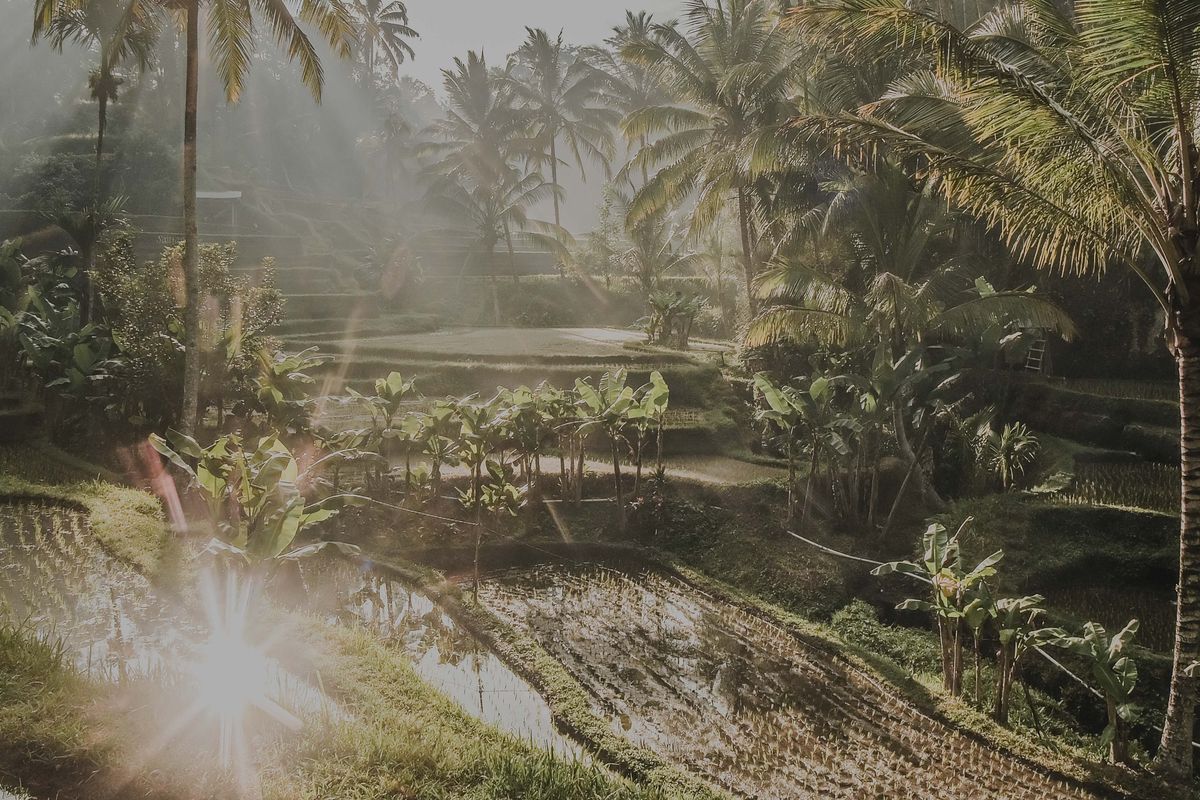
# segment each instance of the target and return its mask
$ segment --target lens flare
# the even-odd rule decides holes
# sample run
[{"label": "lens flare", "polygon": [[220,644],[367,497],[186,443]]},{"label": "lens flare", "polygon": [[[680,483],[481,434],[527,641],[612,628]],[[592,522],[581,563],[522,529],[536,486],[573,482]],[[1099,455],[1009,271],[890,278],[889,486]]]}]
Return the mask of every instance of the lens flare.
[{"label": "lens flare", "polygon": [[270,692],[273,678],[277,678],[278,668],[260,647],[248,643],[248,626],[254,599],[258,596],[257,581],[229,570],[222,581],[210,573],[202,583],[205,614],[208,619],[209,638],[200,647],[191,671],[196,691],[196,706],[202,714],[216,719],[219,733],[218,750],[222,767],[244,767],[247,718],[251,711],[258,710],[291,729],[298,729],[302,722],[271,699]]}]

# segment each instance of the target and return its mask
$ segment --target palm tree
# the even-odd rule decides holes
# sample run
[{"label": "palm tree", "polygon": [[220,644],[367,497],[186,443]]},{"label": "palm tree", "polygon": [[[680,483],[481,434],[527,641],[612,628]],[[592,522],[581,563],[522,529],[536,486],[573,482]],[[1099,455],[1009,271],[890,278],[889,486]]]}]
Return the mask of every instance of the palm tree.
[{"label": "palm tree", "polygon": [[[668,273],[691,273],[701,263],[702,257],[683,246],[686,233],[670,214],[663,213],[649,217],[626,228],[623,239],[612,244],[614,259],[622,271],[635,277],[645,298],[664,289],[663,280]],[[628,220],[629,197],[614,186],[606,188],[605,198],[619,218]]]},{"label": "palm tree", "polygon": [[453,68],[442,71],[448,109],[446,116],[434,123],[426,132],[429,140],[421,150],[435,159],[428,169],[432,175],[465,179],[478,186],[506,180],[515,167],[516,161],[527,155],[531,146],[528,116],[515,107],[511,84],[506,71],[495,74],[489,69],[485,55],[471,51],[465,61],[456,57]]},{"label": "palm tree", "polygon": [[32,38],[34,43],[45,37],[60,53],[67,42],[98,51],[97,65],[89,75],[89,93],[99,106],[96,145],[96,186],[101,182],[99,176],[107,124],[107,104],[117,101],[120,87],[125,83],[118,73],[123,65],[133,63],[141,73],[149,68],[157,38],[158,20],[153,9],[140,2],[122,2],[118,0],[83,0],[78,3],[55,3],[51,0],[37,0]]},{"label": "palm tree", "polygon": [[[611,131],[619,119],[619,113],[600,102],[600,93],[603,76],[583,60],[574,58],[565,49],[562,34],[552,40],[545,30],[526,28],[528,37],[515,54],[515,63],[508,74],[515,100],[527,109],[542,156],[549,163],[551,185],[559,187],[558,170],[559,164],[558,145],[561,140],[568,147],[584,181],[586,182],[585,157],[598,162],[607,170],[613,154]],[[561,227],[560,197],[556,190],[553,199],[555,227]]]},{"label": "palm tree", "polygon": [[[270,0],[212,0],[204,4],[209,35],[209,51],[229,103],[235,103],[241,97],[250,65],[254,43],[254,16],[264,17],[276,40],[300,67],[301,80],[319,103],[325,75],[315,47],[303,29],[301,23],[315,27],[337,55],[348,59],[354,37],[352,18],[340,0],[309,0],[294,15],[287,5]],[[180,423],[181,432],[190,433],[197,422],[200,375],[200,306],[202,301],[198,259],[197,190],[197,133],[199,70],[199,43],[201,0],[183,0],[183,10],[186,60],[183,141],[183,196],[184,242],[183,268],[185,288],[184,338],[185,358]],[[145,3],[161,3],[177,10],[181,3],[164,0],[139,0]],[[78,0],[56,0],[62,4]]]},{"label": "palm tree", "polygon": [[[760,204],[755,194],[764,182],[748,171],[753,148],[765,132],[781,125],[796,113],[789,94],[801,72],[802,62],[793,38],[778,26],[773,4],[767,0],[689,0],[686,15],[688,35],[669,25],[653,24],[650,35],[632,39],[622,48],[622,56],[655,71],[675,103],[647,107],[627,115],[621,126],[626,138],[656,138],[639,151],[633,162],[636,167],[662,167],[636,195],[631,208],[631,224],[696,196],[690,227],[695,235],[708,228],[731,198],[736,201],[744,270],[749,288],[758,270],[758,235],[755,219]],[[752,310],[758,299],[747,293]]]},{"label": "palm tree", "polygon": [[84,292],[83,317],[90,321],[94,303],[91,275],[94,269],[96,241],[114,207],[107,207],[102,192],[102,166],[109,102],[116,102],[124,80],[118,73],[123,65],[133,63],[141,73],[149,68],[158,34],[158,20],[153,9],[141,3],[116,0],[85,0],[77,4],[56,4],[43,0],[37,0],[32,38],[35,43],[45,36],[60,53],[67,42],[98,51],[97,65],[88,76],[90,97],[97,102],[98,114],[91,209],[83,210],[82,215],[89,219],[84,229],[86,238],[79,241],[83,264]]},{"label": "palm tree", "polygon": [[1191,774],[1193,726],[1199,676],[1190,674],[1200,655],[1200,269],[1200,155],[1195,142],[1200,94],[1200,4],[1187,0],[1078,0],[1071,11],[1049,2],[1027,2],[995,10],[967,32],[903,0],[815,0],[794,10],[792,18],[812,42],[835,42],[860,53],[917,48],[924,68],[896,82],[880,101],[847,116],[798,119],[795,125],[848,144],[885,148],[901,159],[913,158],[949,201],[998,227],[1017,253],[1043,268],[1089,274],[1117,264],[1141,278],[1167,315],[1169,345],[1179,367],[1182,498],[1176,636],[1170,696],[1156,767],[1165,775],[1181,780]]},{"label": "palm tree", "polygon": [[465,60],[455,59],[455,68],[442,71],[449,112],[426,132],[433,138],[422,149],[436,158],[427,170],[431,178],[429,198],[452,219],[472,233],[475,252],[483,256],[490,274],[496,276],[495,251],[500,242],[506,243],[513,272],[513,231],[529,232],[557,251],[562,229],[528,218],[528,207],[559,192],[535,170],[524,170],[518,165],[529,161],[531,143],[529,115],[514,104],[513,84],[508,70],[493,74],[482,55],[471,51]]},{"label": "palm tree", "polygon": [[[580,56],[594,69],[599,71],[601,78],[597,98],[598,102],[617,111],[624,117],[644,108],[662,105],[670,100],[655,70],[622,56],[623,50],[630,42],[647,39],[651,36],[654,23],[652,14],[627,11],[625,24],[613,28],[613,35],[604,41],[604,46],[584,48]],[[644,148],[647,143],[646,134],[627,139],[626,146]],[[642,186],[649,181],[648,167],[644,162],[641,166]],[[627,169],[621,172],[628,178]]]},{"label": "palm tree", "polygon": [[386,61],[394,78],[401,64],[415,57],[414,50],[407,40],[419,38],[419,33],[411,27],[407,5],[401,0],[353,0],[353,9],[358,32],[357,43],[365,57],[365,74],[371,81],[376,75],[377,63],[380,56]]},{"label": "palm tree", "polygon": [[[237,102],[244,88],[254,48],[254,17],[264,18],[277,43],[284,47],[290,59],[299,63],[301,80],[319,103],[325,76],[318,53],[302,26],[314,26],[338,56],[349,58],[355,36],[351,14],[341,0],[306,0],[294,14],[287,4],[271,0],[126,0],[126,19],[148,19],[159,9],[170,9],[183,27],[186,57],[184,90],[183,159],[182,189],[183,193],[184,243],[183,269],[185,290],[184,331],[184,372],[179,425],[182,432],[191,433],[197,421],[200,374],[200,318],[201,290],[198,259],[198,233],[196,198],[200,12],[203,4],[209,33],[209,51],[229,103]],[[35,9],[35,29],[48,30],[53,19],[85,9],[92,0],[38,0]]]},{"label": "palm tree", "polygon": [[487,273],[494,279],[499,271],[496,267],[496,249],[504,241],[509,257],[510,275],[517,278],[513,237],[514,232],[526,233],[551,246],[557,252],[561,246],[552,226],[528,217],[528,208],[554,194],[556,189],[536,171],[522,174],[513,170],[502,180],[479,184],[466,176],[446,177],[436,181],[430,187],[429,198],[433,205],[472,234],[474,252],[483,258]]}]

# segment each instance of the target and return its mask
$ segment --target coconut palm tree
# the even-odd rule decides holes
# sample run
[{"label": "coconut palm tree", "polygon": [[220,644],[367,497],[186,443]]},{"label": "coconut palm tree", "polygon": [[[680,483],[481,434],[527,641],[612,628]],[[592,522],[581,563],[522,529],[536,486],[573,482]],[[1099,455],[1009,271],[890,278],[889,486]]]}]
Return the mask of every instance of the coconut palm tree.
[{"label": "coconut palm tree", "polygon": [[357,45],[364,57],[365,74],[368,80],[375,78],[380,56],[386,62],[394,79],[402,63],[415,57],[414,51],[408,40],[419,38],[419,33],[411,27],[407,5],[401,0],[353,0],[353,12],[356,19]]},{"label": "coconut palm tree", "polygon": [[118,0],[84,0],[78,3],[54,3],[47,0],[39,0],[35,13],[32,39],[35,44],[44,37],[59,52],[68,42],[97,52],[97,64],[88,77],[90,97],[97,102],[96,171],[95,180],[98,194],[109,103],[117,101],[120,88],[125,82],[119,73],[122,67],[132,64],[142,73],[150,67],[159,28],[159,21],[154,8],[144,3]]},{"label": "coconut palm tree", "polygon": [[[301,81],[310,90],[315,101],[320,103],[325,74],[318,53],[303,26],[313,26],[339,57],[347,58],[351,56],[354,33],[352,16],[341,0],[308,0],[294,14],[287,4],[266,0],[138,0],[170,7],[182,20],[186,53],[183,140],[183,196],[184,246],[183,267],[186,303],[184,318],[185,363],[180,420],[181,432],[190,433],[197,422],[200,373],[200,306],[202,301],[198,259],[197,188],[197,135],[199,68],[199,41],[202,5],[209,34],[209,53],[229,103],[236,103],[244,90],[254,47],[254,17],[264,20],[276,41],[299,66]],[[80,0],[44,0],[64,4]]]},{"label": "coconut palm tree", "polygon": [[[645,65],[622,56],[623,49],[631,42],[648,38],[652,35],[653,15],[647,13],[627,11],[625,25],[613,27],[613,33],[602,46],[583,48],[580,56],[593,68],[600,72],[601,78],[597,99],[602,104],[617,111],[623,118],[643,108],[663,105],[670,100],[656,72]],[[648,142],[645,134],[626,140],[627,147],[644,148]],[[649,181],[648,167],[644,162],[641,169],[642,185]],[[628,168],[621,174],[628,179]]]},{"label": "coconut palm tree", "polygon": [[477,186],[507,181],[518,159],[525,158],[532,146],[528,116],[515,106],[511,83],[507,70],[496,73],[489,69],[485,55],[471,51],[465,60],[456,57],[453,68],[441,71],[448,109],[446,116],[432,124],[425,133],[428,140],[421,150],[434,159],[428,168],[429,174],[465,180]]},{"label": "coconut palm tree", "polygon": [[473,254],[483,259],[487,274],[495,278],[499,271],[496,261],[497,247],[503,242],[508,250],[510,275],[517,277],[513,236],[519,232],[533,237],[556,252],[560,252],[562,235],[555,235],[556,229],[547,223],[531,219],[528,215],[528,208],[555,194],[555,188],[536,171],[523,173],[513,170],[500,180],[477,182],[468,176],[448,176],[437,180],[431,185],[428,197],[432,206],[440,210],[460,228],[469,231],[473,241]]},{"label": "coconut palm tree", "polygon": [[905,0],[814,0],[792,11],[791,19],[809,41],[863,54],[910,48],[919,70],[897,81],[879,101],[846,116],[796,119],[796,126],[848,145],[887,149],[901,160],[913,159],[949,201],[998,227],[1017,254],[1044,268],[1090,274],[1114,265],[1129,270],[1144,282],[1167,316],[1169,346],[1177,361],[1180,380],[1182,499],[1176,636],[1171,692],[1156,766],[1165,774],[1179,779],[1191,774],[1193,729],[1198,681],[1190,666],[1200,660],[1200,266],[1200,156],[1195,139],[1200,120],[1200,5],[1190,0],[1076,0],[1072,10],[1050,2],[1024,2],[1002,6],[966,31]]},{"label": "coconut palm tree", "polygon": [[[633,166],[659,169],[635,197],[631,209],[631,224],[696,197],[690,225],[694,234],[707,229],[731,199],[736,202],[744,268],[749,288],[758,270],[757,193],[763,182],[748,170],[753,148],[766,131],[781,125],[796,113],[790,94],[803,66],[793,37],[779,28],[773,3],[766,0],[689,0],[685,17],[686,33],[669,25],[653,24],[650,35],[632,39],[622,47],[622,56],[655,72],[675,102],[641,109],[628,115],[620,125],[626,138],[652,140],[634,157]],[[752,310],[758,299],[747,294]]]},{"label": "coconut palm tree", "polygon": [[513,266],[513,232],[528,232],[556,251],[565,237],[557,227],[528,218],[529,207],[559,193],[554,184],[546,181],[538,171],[527,169],[532,142],[530,116],[515,104],[513,86],[508,69],[496,73],[489,69],[484,56],[471,51],[465,60],[456,58],[454,69],[442,70],[449,111],[444,118],[434,123],[426,133],[433,138],[421,149],[435,158],[426,171],[431,180],[428,196],[433,204],[473,236],[475,253],[484,259],[488,274],[496,275],[495,253],[500,242],[505,242]]},{"label": "coconut palm tree", "polygon": [[[551,185],[559,187],[558,170],[560,162],[558,151],[560,142],[566,145],[585,182],[586,178],[585,160],[595,160],[607,170],[613,156],[612,129],[619,120],[620,113],[600,102],[603,75],[590,67],[586,61],[576,58],[565,48],[561,32],[553,40],[545,30],[527,28],[527,39],[515,53],[515,62],[507,74],[515,100],[527,109],[542,159],[549,163]],[[554,225],[561,227],[560,192],[554,192]]]}]

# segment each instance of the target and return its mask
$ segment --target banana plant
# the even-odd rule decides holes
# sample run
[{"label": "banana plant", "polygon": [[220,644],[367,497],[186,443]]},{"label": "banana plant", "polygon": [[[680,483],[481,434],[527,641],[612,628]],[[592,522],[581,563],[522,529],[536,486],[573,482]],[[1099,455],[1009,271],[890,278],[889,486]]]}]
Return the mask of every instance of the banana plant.
[{"label": "banana plant", "polygon": [[1084,660],[1092,676],[1099,683],[1106,703],[1107,723],[1101,738],[1102,746],[1108,747],[1110,759],[1115,763],[1130,763],[1128,726],[1139,717],[1140,710],[1131,698],[1138,682],[1137,665],[1128,654],[1139,627],[1139,620],[1133,619],[1116,635],[1110,637],[1104,627],[1094,622],[1085,623],[1079,634],[1071,634],[1061,629],[1053,629],[1048,632],[1048,643],[1072,653]]},{"label": "banana plant", "polygon": [[416,429],[413,434],[414,440],[421,448],[421,452],[430,458],[430,479],[432,492],[436,495],[441,490],[443,466],[456,466],[460,460],[461,448],[459,440],[460,422],[456,414],[455,403],[448,401],[437,401],[430,412],[414,415]]},{"label": "banana plant", "polygon": [[563,501],[571,500],[578,503],[582,498],[586,436],[583,426],[587,423],[586,415],[578,403],[574,392],[546,386],[541,394],[548,418],[548,423],[557,437],[560,469],[560,496]]},{"label": "banana plant", "polygon": [[636,404],[627,412],[635,430],[633,452],[636,468],[634,487],[634,497],[639,496],[641,488],[644,450],[650,430],[656,430],[656,474],[662,475],[663,469],[663,435],[665,419],[670,397],[669,387],[660,372],[656,370],[651,373],[649,382],[636,391]]},{"label": "banana plant", "polygon": [[314,346],[298,353],[273,352],[265,349],[259,353],[259,374],[255,379],[256,393],[271,430],[299,433],[309,430],[314,399],[309,390],[316,382],[307,372],[328,362],[333,357],[319,354]]},{"label": "banana plant", "polygon": [[486,529],[483,522],[484,513],[498,521],[503,518],[516,516],[525,505],[528,495],[527,488],[518,485],[515,473],[511,465],[501,460],[490,458],[486,462],[484,476],[478,484],[459,492],[461,501],[465,507],[477,507],[480,512],[477,517],[474,557],[474,576],[473,591],[477,600],[480,583],[480,570],[481,548]]},{"label": "banana plant", "polygon": [[[998,639],[996,688],[993,712],[994,718],[1002,724],[1007,724],[1009,715],[1012,685],[1020,676],[1020,669],[1023,658],[1030,649],[1049,640],[1048,629],[1039,629],[1036,625],[1045,612],[1043,596],[1037,594],[1014,598],[1001,598],[995,602],[995,621]],[[1031,711],[1035,708],[1030,701]],[[1026,689],[1027,702],[1029,697]]]},{"label": "banana plant", "polygon": [[898,610],[920,611],[933,614],[938,626],[944,687],[953,696],[960,697],[962,686],[962,642],[964,625],[971,627],[975,622],[980,630],[992,612],[989,607],[987,579],[996,574],[995,566],[1003,559],[1004,551],[996,551],[969,570],[964,569],[959,543],[960,537],[974,521],[968,516],[953,535],[940,523],[929,524],[923,536],[923,555],[920,561],[896,561],[883,564],[873,570],[872,575],[881,576],[898,573],[913,576],[932,587],[931,600],[907,599],[897,606]]},{"label": "banana plant", "polygon": [[[350,398],[366,408],[371,416],[371,426],[362,447],[378,455],[373,477],[376,488],[383,488],[389,442],[397,440],[405,443],[408,439],[400,423],[404,403],[415,394],[415,382],[405,380],[400,373],[394,371],[384,378],[376,379],[374,384],[375,392],[374,396],[366,396],[351,388],[346,389]],[[411,469],[406,472],[406,484],[411,478]]]},{"label": "banana plant", "polygon": [[591,430],[601,430],[609,442],[612,457],[619,531],[624,531],[626,527],[626,516],[621,472],[620,455],[623,448],[627,443],[626,436],[632,411],[637,405],[634,389],[627,384],[628,373],[624,368],[603,373],[597,388],[592,386],[587,380],[577,379],[575,386],[578,397],[577,404],[585,420],[581,428],[581,435],[586,436]]},{"label": "banana plant", "polygon": [[[850,450],[850,438],[861,431],[861,424],[853,417],[839,412],[835,405],[836,384],[833,379],[817,376],[800,385],[775,385],[766,374],[760,373],[755,376],[754,385],[767,406],[756,411],[756,419],[777,430],[783,442],[788,460],[788,503],[787,520],[789,524],[795,520],[797,464],[802,447],[807,446],[810,456],[804,507],[801,517],[801,529],[807,526],[814,484],[823,454],[835,458],[846,456]],[[834,489],[834,467],[829,467],[831,493]]]},{"label": "banana plant", "polygon": [[[155,435],[150,436],[150,444],[188,479],[190,484],[204,499],[213,535],[208,548],[211,553],[229,558],[257,572],[275,563],[314,554],[324,547],[325,543],[292,549],[295,540],[309,528],[334,516],[343,508],[360,500],[354,495],[334,495],[310,504],[302,491],[320,462],[302,470],[288,448],[273,434],[245,444],[238,434],[223,435],[204,448],[192,437],[170,430],[165,438]],[[350,546],[336,545],[345,552]]]},{"label": "banana plant", "polygon": [[534,389],[524,386],[511,390],[501,390],[499,398],[507,410],[510,442],[519,455],[527,490],[531,491],[541,482],[541,461],[547,443],[553,438],[555,417],[552,402],[553,395],[547,384],[543,383]]}]

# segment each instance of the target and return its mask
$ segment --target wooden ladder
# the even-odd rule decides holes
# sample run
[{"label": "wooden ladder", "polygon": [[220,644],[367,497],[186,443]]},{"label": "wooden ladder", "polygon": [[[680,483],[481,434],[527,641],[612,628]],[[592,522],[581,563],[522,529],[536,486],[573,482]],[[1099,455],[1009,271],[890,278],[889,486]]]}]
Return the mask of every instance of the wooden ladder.
[{"label": "wooden ladder", "polygon": [[1045,359],[1047,339],[1043,338],[1034,342],[1030,347],[1028,351],[1025,366],[1025,370],[1037,373],[1042,373]]}]

